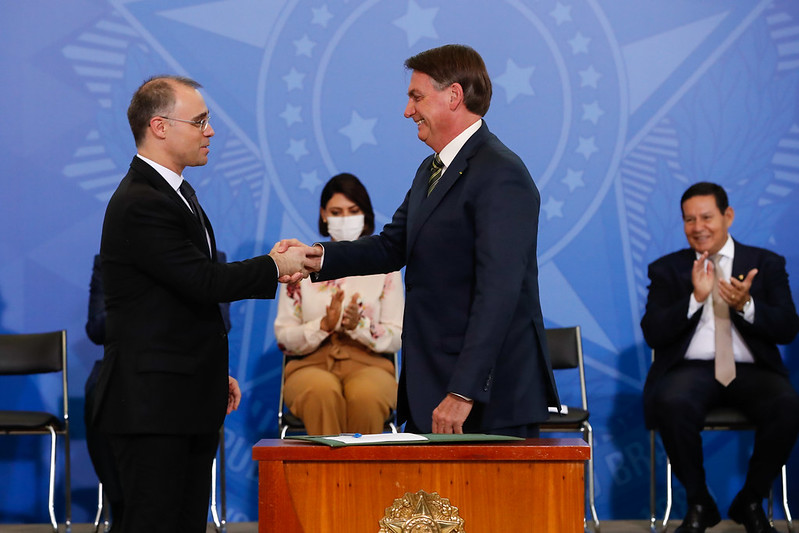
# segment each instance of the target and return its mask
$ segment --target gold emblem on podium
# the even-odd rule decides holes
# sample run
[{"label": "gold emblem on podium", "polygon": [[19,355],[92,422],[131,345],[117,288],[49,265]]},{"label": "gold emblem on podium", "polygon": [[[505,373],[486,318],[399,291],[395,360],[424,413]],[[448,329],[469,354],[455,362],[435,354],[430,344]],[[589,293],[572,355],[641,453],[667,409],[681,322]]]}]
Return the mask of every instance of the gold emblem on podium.
[{"label": "gold emblem on podium", "polygon": [[465,533],[464,520],[459,517],[458,509],[450,504],[449,499],[441,498],[437,492],[430,494],[420,489],[416,494],[408,492],[403,497],[396,499],[391,507],[386,508],[384,517],[379,521],[380,526],[379,533]]}]

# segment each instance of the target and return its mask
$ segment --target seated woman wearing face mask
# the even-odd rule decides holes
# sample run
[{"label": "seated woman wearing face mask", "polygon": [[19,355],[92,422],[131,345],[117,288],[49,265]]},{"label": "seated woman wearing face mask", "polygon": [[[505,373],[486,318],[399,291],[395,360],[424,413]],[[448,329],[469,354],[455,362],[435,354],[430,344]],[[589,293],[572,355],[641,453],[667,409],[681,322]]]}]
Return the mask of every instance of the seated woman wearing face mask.
[{"label": "seated woman wearing face mask", "polygon": [[[400,350],[404,297],[401,277],[399,271],[388,274],[353,277],[318,283],[305,279],[296,284],[281,285],[275,327],[276,338],[288,361],[285,370],[284,401],[292,413],[303,420],[309,435],[328,435],[344,433],[380,433],[391,409],[395,408],[397,387],[392,360],[384,355]],[[322,190],[320,204],[319,232],[335,241],[352,240],[372,233],[374,229],[374,214],[369,196],[364,186],[354,175],[344,173],[331,178]]]}]

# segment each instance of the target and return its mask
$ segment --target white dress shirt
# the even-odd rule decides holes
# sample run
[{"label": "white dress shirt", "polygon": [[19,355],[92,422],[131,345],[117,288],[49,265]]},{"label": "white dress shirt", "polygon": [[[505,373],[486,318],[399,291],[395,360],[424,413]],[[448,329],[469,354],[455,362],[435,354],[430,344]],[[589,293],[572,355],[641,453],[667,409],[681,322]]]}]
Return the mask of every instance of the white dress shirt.
[{"label": "white dress shirt", "polygon": [[[713,297],[711,293],[703,303],[697,302],[692,292],[689,302],[688,317],[690,317],[701,308],[701,317],[685,355],[685,359],[696,360],[715,360],[715,329],[713,309]],[[718,253],[721,257],[719,261],[721,271],[720,279],[730,279],[735,250],[733,239],[728,235],[727,241]],[[735,362],[753,363],[754,359],[751,352],[732,322],[732,345]],[[747,308],[745,313],[739,313],[748,323],[753,323],[755,310],[754,298]],[[705,269],[710,261],[709,257],[705,262]],[[696,253],[697,260],[702,254]]]},{"label": "white dress shirt", "polygon": [[483,123],[482,119],[478,119],[477,121],[468,127],[447,144],[438,154],[444,166],[442,170],[442,176],[469,138],[476,133]]}]

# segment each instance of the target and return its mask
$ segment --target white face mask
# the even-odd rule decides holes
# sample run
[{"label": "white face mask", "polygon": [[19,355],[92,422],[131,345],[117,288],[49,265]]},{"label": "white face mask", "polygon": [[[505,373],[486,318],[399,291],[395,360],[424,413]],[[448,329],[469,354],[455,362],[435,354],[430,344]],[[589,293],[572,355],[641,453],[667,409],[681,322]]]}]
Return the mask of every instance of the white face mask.
[{"label": "white face mask", "polygon": [[364,225],[364,214],[357,214],[359,215],[345,216],[341,217],[337,216],[331,216],[327,218],[328,231],[332,239],[336,241],[352,241],[358,239],[363,231]]}]

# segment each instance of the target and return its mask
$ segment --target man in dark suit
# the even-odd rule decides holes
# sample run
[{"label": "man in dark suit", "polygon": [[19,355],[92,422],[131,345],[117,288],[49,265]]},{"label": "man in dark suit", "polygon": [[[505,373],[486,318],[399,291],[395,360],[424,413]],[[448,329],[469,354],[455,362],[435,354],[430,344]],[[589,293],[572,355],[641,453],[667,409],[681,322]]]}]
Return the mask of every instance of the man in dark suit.
[{"label": "man in dark suit", "polygon": [[[86,425],[86,443],[90,458],[96,474],[102,486],[104,495],[110,505],[111,513],[111,525],[107,532],[118,533],[124,512],[123,498],[116,463],[108,436],[98,430],[92,422],[95,409],[95,390],[102,365],[102,360],[97,360],[94,365],[84,387],[85,394],[84,417]],[[85,330],[90,340],[95,344],[104,345],[106,336],[106,320],[105,301],[103,289],[102,262],[100,254],[94,256],[90,283],[88,312]],[[219,305],[225,327],[225,332],[229,332],[231,328],[229,302],[223,302]],[[217,262],[227,263],[226,253],[217,250]],[[231,376],[231,386],[236,387],[236,382]],[[239,392],[234,390],[233,394],[238,396]]]},{"label": "man in dark suit", "polygon": [[194,80],[171,76],[149,79],[135,92],[127,113],[138,151],[106,210],[101,245],[106,317],[105,355],[96,390],[96,423],[109,436],[119,470],[124,506],[122,532],[205,532],[206,526],[212,461],[218,444],[218,433],[226,414],[238,406],[241,394],[235,381],[228,376],[228,339],[218,303],[248,298],[273,298],[279,280],[299,279],[304,258],[296,248],[227,264],[217,263],[214,231],[182,174],[186,166],[206,165],[213,128],[209,123],[209,112]]},{"label": "man in dark suit", "polygon": [[548,405],[559,405],[546,345],[539,295],[536,249],[540,200],[538,191],[523,162],[490,132],[482,119],[490,104],[491,82],[480,54],[467,46],[449,45],[419,53],[404,63],[412,71],[405,115],[417,124],[419,138],[436,152],[422,162],[405,200],[380,234],[348,242],[325,243],[321,272],[314,275],[317,280],[395,271],[405,266],[406,300],[402,348],[403,361],[398,394],[398,413],[401,421],[407,421],[406,431],[445,433],[480,432],[537,437],[539,423],[547,419]]},{"label": "man in dark suit", "polygon": [[685,487],[689,510],[677,533],[700,533],[720,522],[720,514],[706,484],[702,451],[701,430],[707,410],[719,406],[732,406],[744,412],[757,426],[754,448],[744,486],[733,500],[727,515],[745,526],[747,533],[773,532],[761,505],[799,435],[799,396],[792,386],[776,344],[790,344],[799,330],[799,321],[789,287],[784,258],[764,249],[743,245],[728,236],[735,215],[722,186],[702,181],[688,188],[681,199],[684,229],[690,247],[663,257],[649,265],[650,284],[646,310],[641,324],[646,341],[656,352],[644,389],[644,408],[647,427],[658,429],[675,474]]}]

